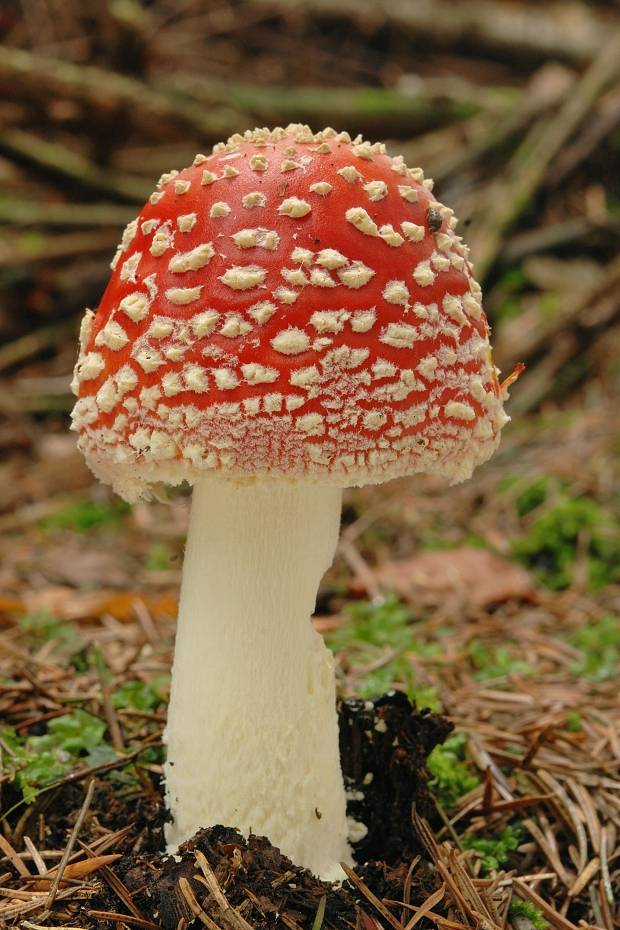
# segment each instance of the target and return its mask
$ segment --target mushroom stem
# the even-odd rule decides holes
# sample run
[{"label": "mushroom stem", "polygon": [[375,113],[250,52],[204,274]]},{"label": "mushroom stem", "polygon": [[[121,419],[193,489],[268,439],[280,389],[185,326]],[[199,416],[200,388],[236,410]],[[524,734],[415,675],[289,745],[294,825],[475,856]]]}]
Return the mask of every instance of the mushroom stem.
[{"label": "mushroom stem", "polygon": [[332,560],[338,537],[341,503],[340,488],[268,481],[246,484],[204,478],[194,489],[184,568],[167,730],[167,802],[174,819],[166,834],[171,850],[199,829],[219,823],[266,836],[291,859],[323,878],[343,877],[337,863],[351,860],[346,835],[345,797],[339,758],[333,657],[310,622],[320,579]]}]

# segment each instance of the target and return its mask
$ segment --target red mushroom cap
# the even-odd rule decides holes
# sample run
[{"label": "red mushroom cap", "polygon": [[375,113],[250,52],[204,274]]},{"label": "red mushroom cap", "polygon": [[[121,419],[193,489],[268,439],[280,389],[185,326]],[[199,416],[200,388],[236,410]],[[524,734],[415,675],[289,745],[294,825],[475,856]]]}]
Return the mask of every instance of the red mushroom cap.
[{"label": "red mushroom cap", "polygon": [[138,218],[127,226],[112,266],[114,271],[96,313],[86,312],[73,385],[79,398],[73,414],[81,448],[94,472],[131,500],[157,481],[193,481],[209,470],[227,477],[275,477],[349,485],[376,482],[417,471],[436,472],[459,481],[493,453],[506,417],[489,346],[487,324],[466,246],[454,231],[453,212],[437,202],[423,173],[386,154],[383,144],[371,144],[328,129],[314,135],[308,127],[293,125],[285,129],[255,130],[216,146],[211,156],[198,155],[191,167],[163,176]]}]

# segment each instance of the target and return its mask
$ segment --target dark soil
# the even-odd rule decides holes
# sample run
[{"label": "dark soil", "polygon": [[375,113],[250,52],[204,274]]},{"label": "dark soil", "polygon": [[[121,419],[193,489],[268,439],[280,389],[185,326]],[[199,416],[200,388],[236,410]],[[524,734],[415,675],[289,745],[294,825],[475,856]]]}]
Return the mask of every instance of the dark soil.
[{"label": "dark soil", "polygon": [[339,704],[341,762],[348,796],[348,815],[366,826],[368,833],[353,846],[358,864],[377,859],[395,866],[421,852],[411,818],[413,803],[422,817],[431,817],[435,811],[435,804],[427,788],[426,759],[434,747],[444,741],[454,727],[448,720],[424,710],[416,712],[404,693],[393,691],[375,700],[348,699]]},{"label": "dark soil", "polygon": [[[162,856],[164,811],[153,799],[146,799],[132,809],[132,848],[114,868],[141,915],[167,930],[206,922],[191,911],[196,904],[219,926],[245,930],[237,917],[227,916],[207,885],[195,853],[203,853],[226,899],[255,930],[283,924],[292,930],[312,927],[321,903],[325,899],[323,928],[370,930],[376,926],[364,909],[369,906],[364,891],[346,880],[341,887],[320,881],[288,859],[264,837],[252,836],[246,841],[234,828],[218,825],[202,830],[182,846],[177,857]],[[426,817],[433,817],[434,804],[427,787],[426,758],[435,745],[443,741],[453,726],[443,718],[415,708],[401,692],[392,692],[373,701],[345,700],[339,706],[341,756],[347,791],[349,816],[367,826],[368,833],[354,845],[356,872],[370,891],[382,897],[400,897],[412,856],[424,852],[411,821],[412,805]],[[410,899],[423,901],[439,884],[432,864],[420,861],[416,869]],[[128,811],[112,796],[102,800],[101,820],[109,830],[128,826]],[[100,896],[90,900],[80,917],[83,927],[93,920],[88,911],[117,911],[119,903],[105,886]],[[100,929],[107,922],[97,919]]]}]

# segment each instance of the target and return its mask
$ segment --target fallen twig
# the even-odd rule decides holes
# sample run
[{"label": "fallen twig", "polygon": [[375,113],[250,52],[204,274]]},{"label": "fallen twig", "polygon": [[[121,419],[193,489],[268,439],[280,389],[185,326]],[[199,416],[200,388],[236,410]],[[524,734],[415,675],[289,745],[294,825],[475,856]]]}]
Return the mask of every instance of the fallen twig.
[{"label": "fallen twig", "polygon": [[181,128],[209,138],[216,138],[239,128],[240,118],[229,106],[204,108],[197,107],[195,102],[181,96],[166,95],[153,90],[138,80],[91,65],[79,65],[38,55],[29,51],[1,46],[0,51],[0,86],[10,86],[12,99],[23,96],[38,102],[43,92],[86,104],[111,118],[129,111],[134,126],[156,137],[171,137]]},{"label": "fallen twig", "polygon": [[587,116],[594,102],[620,72],[620,34],[614,33],[553,118],[544,117],[532,128],[516,151],[505,172],[489,184],[484,195],[484,209],[474,223],[468,237],[476,264],[477,276],[484,280],[501,247],[503,234],[530,202],[548,167],[566,141]]},{"label": "fallen twig", "polygon": [[47,349],[55,347],[68,337],[76,335],[79,322],[79,318],[71,318],[42,327],[0,347],[0,372],[5,370],[21,363]]},{"label": "fallen twig", "polygon": [[[133,915],[122,914],[118,912],[106,911],[93,909],[89,909],[87,913],[91,916],[100,920],[113,921],[127,924],[139,927],[147,928],[147,930],[160,930],[160,925],[144,918],[137,917]],[[47,927],[43,930],[55,930],[57,928]]]},{"label": "fallen twig", "polygon": [[389,910],[383,902],[372,892],[361,878],[345,863],[340,863],[341,867],[349,880],[375,908],[388,923],[396,930],[403,930],[402,924]]},{"label": "fallen twig", "polygon": [[457,4],[444,0],[412,3],[406,0],[306,0],[250,0],[253,7],[286,15],[304,13],[316,17],[364,22],[367,30],[370,23],[379,28],[387,23],[435,47],[457,46],[464,42],[515,57],[548,57],[582,63],[592,60],[598,54],[608,32],[618,22],[615,18],[598,15],[590,8],[578,2],[554,3],[534,6],[527,4],[499,4],[490,0],[462,0]]},{"label": "fallen twig", "polygon": [[175,75],[172,84],[169,78],[160,86],[189,94],[205,106],[211,106],[216,101],[227,101],[240,112],[251,115],[257,123],[284,124],[291,122],[307,122],[315,126],[327,124],[344,129],[353,129],[375,135],[412,133],[464,119],[484,110],[504,113],[514,107],[521,93],[513,88],[481,88],[462,80],[443,78],[417,79],[413,88],[388,89],[379,87],[331,87],[326,95],[324,87],[262,86],[221,81],[186,75]]},{"label": "fallen twig", "polygon": [[198,918],[210,930],[221,930],[216,923],[203,909],[198,902],[194,894],[190,884],[187,878],[181,877],[179,880],[179,888],[182,895],[194,916]]},{"label": "fallen twig", "polygon": [[567,221],[562,223],[547,225],[520,233],[514,236],[502,247],[501,260],[503,264],[508,265],[518,262],[529,255],[555,249],[564,246],[578,243],[582,240],[597,234],[604,235],[620,236],[620,219],[615,216],[608,216],[605,220],[595,221],[585,217]]},{"label": "fallen twig", "polygon": [[0,205],[0,222],[16,226],[33,226],[92,227],[109,226],[118,229],[127,224],[135,215],[135,208],[117,204],[99,203],[49,203],[32,200],[22,200],[3,195]]},{"label": "fallen twig", "polygon": [[223,917],[233,930],[254,930],[251,926],[239,912],[237,909],[232,907],[221,888],[204,854],[199,850],[195,850],[194,854],[196,862],[204,877],[204,882],[217,904],[221,912]]},{"label": "fallen twig", "polygon": [[119,238],[119,232],[115,229],[100,229],[98,230],[59,234],[53,236],[42,235],[34,240],[28,236],[17,236],[9,240],[4,234],[0,239],[0,268],[26,266],[49,261],[93,254],[107,253],[112,255]]},{"label": "fallen twig", "polygon": [[[496,340],[496,356],[500,365],[509,368],[512,360],[516,361],[516,354],[526,361],[546,349],[540,361],[525,374],[513,401],[513,411],[524,412],[531,409],[553,390],[558,372],[563,368],[579,349],[584,365],[589,364],[584,349],[620,310],[618,299],[618,288],[620,284],[620,260],[616,256],[608,265],[600,282],[593,288],[566,298],[556,314],[548,316],[537,311],[521,315],[518,320],[509,321],[499,327]],[[519,334],[518,343],[513,342],[517,329]],[[565,377],[562,388],[566,389],[567,382]]]},{"label": "fallen twig", "polygon": [[37,136],[19,129],[7,129],[0,136],[0,152],[8,157],[53,177],[69,181],[74,185],[100,193],[105,192],[108,196],[132,203],[142,203],[151,193],[153,184],[141,178],[123,175],[117,172],[101,168],[82,155],[65,147],[58,143],[44,140]]},{"label": "fallen twig", "polygon": [[94,793],[95,785],[95,781],[93,778],[88,784],[84,799],[68,841],[62,858],[57,868],[54,878],[46,903],[46,916],[51,911],[66,867],[91,804]]}]

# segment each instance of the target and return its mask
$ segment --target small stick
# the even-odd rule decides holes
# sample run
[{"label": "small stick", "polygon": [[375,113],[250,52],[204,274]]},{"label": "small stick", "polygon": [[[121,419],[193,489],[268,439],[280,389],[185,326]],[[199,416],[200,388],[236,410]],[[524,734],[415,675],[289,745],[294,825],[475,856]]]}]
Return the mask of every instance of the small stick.
[{"label": "small stick", "polygon": [[588,62],[598,55],[609,27],[605,19],[591,10],[589,5],[565,2],[567,15],[559,18],[554,8],[543,5],[489,3],[482,0],[461,0],[457,3],[446,0],[436,0],[432,3],[402,3],[390,1],[375,5],[360,4],[358,0],[250,0],[248,7],[273,15],[277,14],[286,16],[303,15],[317,21],[348,17],[354,22],[367,22],[371,10],[379,23],[387,23],[400,34],[416,38],[422,37],[429,46],[443,48],[475,43],[477,49],[490,50],[503,56],[548,58],[572,61],[579,64]]},{"label": "small stick", "polygon": [[58,925],[54,926],[37,924],[25,919],[21,922],[20,926],[29,930],[81,930],[81,928],[70,927],[67,925]]},{"label": "small stick", "polygon": [[434,906],[442,900],[446,891],[446,886],[443,882],[439,889],[428,897],[425,901],[414,914],[406,925],[404,930],[413,930],[413,928],[423,917],[427,916]]},{"label": "small stick", "polygon": [[[447,918],[431,910],[426,912],[426,916],[440,927],[444,927],[448,930],[469,930],[468,926],[464,923]],[[421,906],[409,904],[392,899],[386,898],[385,903],[405,907],[406,909],[417,913]]]},{"label": "small stick", "polygon": [[216,106],[208,108],[197,106],[195,101],[160,92],[138,80],[94,66],[86,66],[42,56],[26,50],[0,46],[0,81],[10,83],[14,95],[40,98],[41,92],[86,104],[105,113],[130,111],[133,125],[161,137],[184,130],[209,138],[219,137],[238,127],[241,117],[233,110],[228,96],[225,110]]},{"label": "small stick", "polygon": [[13,848],[7,839],[0,832],[0,848],[4,853],[20,875],[25,878],[32,876],[28,868],[18,854]]},{"label": "small stick", "polygon": [[[160,925],[156,924],[149,920],[132,915],[122,914],[118,912],[110,912],[92,909],[88,911],[89,916],[104,920],[116,921],[145,928],[148,930],[159,930]],[[45,930],[54,930],[54,928],[45,928]]]},{"label": "small stick", "polygon": [[584,888],[592,881],[599,871],[601,863],[599,857],[594,857],[587,865],[568,890],[568,894],[569,898],[574,898],[579,895]]},{"label": "small stick", "polygon": [[179,880],[179,887],[184,899],[187,903],[195,917],[196,917],[210,930],[221,930],[218,926],[208,914],[203,909],[198,902],[194,894],[190,884],[187,878],[181,877]]},{"label": "small stick", "polygon": [[411,888],[413,873],[421,858],[420,854],[418,854],[411,861],[403,887],[403,908],[401,914],[401,923],[405,923],[406,914],[404,905],[409,904],[410,900]]},{"label": "small stick", "polygon": [[72,318],[40,328],[2,346],[0,350],[0,372],[19,364],[49,348],[53,348],[68,337],[77,334],[79,322],[77,316]]},{"label": "small stick", "polygon": [[389,910],[383,903],[367,886],[359,876],[345,863],[341,862],[341,867],[349,879],[374,906],[385,919],[397,930],[403,930],[402,924]]},{"label": "small stick", "polygon": [[0,141],[0,150],[7,157],[19,163],[24,163],[46,174],[52,175],[62,181],[69,181],[73,184],[131,203],[140,203],[150,194],[151,186],[149,182],[139,177],[121,175],[101,168],[85,157],[55,142],[50,142],[23,130],[14,128],[5,130]]},{"label": "small stick", "polygon": [[352,541],[342,538],[339,543],[337,550],[352,571],[359,578],[366,589],[370,598],[374,601],[382,599],[383,595],[375,574]]},{"label": "small stick", "polygon": [[106,203],[71,204],[57,203],[43,203],[13,198],[4,198],[0,204],[0,221],[14,226],[30,226],[34,225],[72,227],[94,227],[109,226],[117,228],[125,226],[135,215],[135,207]]},{"label": "small stick", "polygon": [[112,744],[115,750],[123,752],[125,748],[125,744],[121,727],[114,708],[111,695],[109,683],[106,676],[107,670],[104,657],[99,647],[96,647],[96,661],[97,671],[101,689],[103,710],[110,733]]},{"label": "small stick", "polygon": [[600,852],[601,860],[601,866],[602,886],[604,890],[604,895],[609,905],[613,906],[614,902],[614,893],[611,882],[609,870],[608,853],[608,826],[602,830],[601,837],[601,848]]},{"label": "small stick", "polygon": [[235,927],[241,930],[254,930],[251,926],[236,909],[231,906],[221,888],[204,854],[199,850],[195,850],[194,855],[198,866],[201,870],[204,876],[208,888],[218,905],[224,918]]},{"label": "small stick", "polygon": [[58,892],[63,873],[71,855],[81,829],[91,804],[94,793],[95,785],[95,781],[93,778],[89,783],[86,792],[84,800],[67,844],[62,858],[59,864],[57,872],[46,902],[45,911],[46,915],[50,913]]},{"label": "small stick", "polygon": [[[611,906],[606,893],[603,880],[601,879],[598,886],[599,895],[598,898],[600,907],[599,908],[601,915],[603,918],[603,923],[607,930],[614,930],[615,923],[611,908]],[[593,890],[593,886],[589,887]],[[596,900],[595,896],[592,897]]]},{"label": "small stick", "polygon": [[596,232],[616,234],[620,231],[620,221],[617,216],[613,215],[596,221],[589,218],[579,218],[547,226],[534,228],[514,235],[502,249],[501,260],[504,266],[520,262],[524,258],[533,253],[539,253],[577,242]]},{"label": "small stick", "polygon": [[613,31],[610,38],[603,46],[562,106],[553,117],[542,116],[525,137],[502,176],[491,184],[487,191],[489,207],[472,230],[470,242],[475,259],[478,278],[485,279],[500,250],[504,232],[522,213],[542,181],[548,168],[567,140],[581,125],[588,116],[592,107],[611,82],[617,79],[620,69],[620,37]]},{"label": "small stick", "polygon": [[316,914],[312,926],[312,930],[321,930],[324,918],[325,913],[327,896],[325,894],[320,900],[318,905]]},{"label": "small stick", "polygon": [[[33,893],[32,900],[22,902],[3,908],[0,913],[0,919],[5,921],[38,909],[44,907],[46,898],[45,895],[37,894]],[[92,890],[88,890],[82,884],[59,891],[56,900],[67,900],[78,895],[82,897],[86,894],[93,894]],[[7,924],[2,924],[3,927]]]},{"label": "small stick", "polygon": [[25,835],[23,839],[24,840],[24,844],[30,853],[34,863],[40,875],[45,875],[49,870],[38,850],[28,835]]}]

